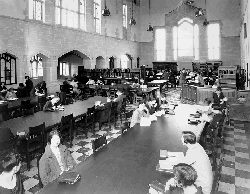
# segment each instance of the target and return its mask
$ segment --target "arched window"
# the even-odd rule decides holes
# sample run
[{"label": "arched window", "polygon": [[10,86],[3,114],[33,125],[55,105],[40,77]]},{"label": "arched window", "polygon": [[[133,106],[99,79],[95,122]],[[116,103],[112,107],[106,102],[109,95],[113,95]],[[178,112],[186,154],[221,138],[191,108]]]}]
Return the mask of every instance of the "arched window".
[{"label": "arched window", "polygon": [[129,59],[127,55],[122,55],[121,58],[121,68],[123,69],[127,69],[128,67],[128,65]]},{"label": "arched window", "polygon": [[194,57],[195,61],[199,59],[199,28],[197,24],[194,25],[192,20],[188,18],[183,18],[178,22],[178,26],[174,26],[173,29],[173,50],[174,60],[177,60],[179,56],[180,57]]},{"label": "arched window", "polygon": [[42,62],[42,58],[37,55],[33,57],[32,57],[30,61],[30,77],[35,78],[41,76],[43,76],[43,69]]}]

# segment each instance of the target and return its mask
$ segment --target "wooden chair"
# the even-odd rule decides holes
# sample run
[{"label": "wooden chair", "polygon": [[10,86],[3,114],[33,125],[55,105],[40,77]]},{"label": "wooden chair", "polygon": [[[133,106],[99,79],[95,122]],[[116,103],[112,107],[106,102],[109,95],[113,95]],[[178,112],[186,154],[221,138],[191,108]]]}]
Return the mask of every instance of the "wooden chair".
[{"label": "wooden chair", "polygon": [[2,142],[0,142],[0,161],[2,161],[8,154],[12,152],[17,153],[17,137],[14,137],[10,139]]},{"label": "wooden chair", "polygon": [[0,121],[5,121],[10,119],[8,107],[8,104],[4,104],[6,105],[0,105]]},{"label": "wooden chair", "polygon": [[92,141],[92,148],[94,152],[95,152],[101,148],[105,145],[107,144],[106,136],[104,135]]},{"label": "wooden chair", "polygon": [[70,146],[72,146],[72,142],[73,126],[73,114],[69,114],[71,115],[63,116],[62,115],[60,129],[59,129],[61,136],[62,140],[64,140],[68,138],[69,138],[70,142]]},{"label": "wooden chair", "polygon": [[114,127],[116,127],[116,122],[118,119],[118,102],[112,102],[111,105],[110,118],[110,122],[114,122]]},{"label": "wooden chair", "polygon": [[42,111],[44,106],[46,103],[46,97],[38,97],[38,111]]},{"label": "wooden chair", "polygon": [[87,113],[82,116],[80,121],[76,123],[77,131],[77,135],[79,130],[80,131],[84,132],[85,136],[87,137],[89,131],[92,131],[94,135],[95,131],[95,118],[94,120],[95,114],[95,106],[92,107],[87,109]]},{"label": "wooden chair", "polygon": [[[25,140],[21,141],[20,147],[21,151],[21,153],[25,153],[26,160],[27,164],[27,168],[29,171],[30,167],[30,160],[36,157],[36,154],[42,153],[44,152],[45,144],[44,146],[45,130],[45,123],[43,123],[39,125],[34,127],[29,127],[29,131],[28,135]],[[26,142],[26,143],[23,142],[27,141]]]},{"label": "wooden chair", "polygon": [[101,130],[101,127],[103,123],[108,123],[110,129],[110,117],[111,103],[108,103],[104,105],[104,109],[100,111],[99,122],[98,120],[99,124],[99,130]]},{"label": "wooden chair", "polygon": [[25,100],[21,101],[21,112],[22,116],[33,115],[34,113],[34,106],[35,105],[31,104],[30,100]]}]

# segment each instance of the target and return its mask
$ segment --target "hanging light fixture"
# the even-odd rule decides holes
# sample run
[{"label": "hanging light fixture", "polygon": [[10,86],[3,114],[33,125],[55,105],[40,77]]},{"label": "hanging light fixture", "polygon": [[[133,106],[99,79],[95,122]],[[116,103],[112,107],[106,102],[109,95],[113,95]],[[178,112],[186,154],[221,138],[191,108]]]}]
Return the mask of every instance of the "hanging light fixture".
[{"label": "hanging light fixture", "polygon": [[209,21],[207,19],[207,11],[206,4],[206,0],[205,1],[205,19],[203,23],[203,26],[205,26],[209,25]]},{"label": "hanging light fixture", "polygon": [[[149,18],[151,21],[151,0],[149,0]],[[153,29],[153,26],[152,28],[151,24],[150,22],[147,30],[147,31],[151,31],[152,33]]]},{"label": "hanging light fixture", "polygon": [[106,0],[105,1],[105,6],[103,10],[102,11],[102,15],[105,16],[110,16],[110,12],[108,8],[107,9]]},{"label": "hanging light fixture", "polygon": [[136,25],[136,22],[133,16],[133,0],[132,3],[132,14],[131,18],[129,22],[130,25]]}]

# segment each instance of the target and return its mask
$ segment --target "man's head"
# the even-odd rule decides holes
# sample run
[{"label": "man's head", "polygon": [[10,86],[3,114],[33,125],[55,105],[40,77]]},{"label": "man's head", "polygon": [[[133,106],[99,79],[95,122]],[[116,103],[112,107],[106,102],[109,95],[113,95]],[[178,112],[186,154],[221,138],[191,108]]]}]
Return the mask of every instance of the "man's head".
[{"label": "man's head", "polygon": [[25,79],[28,80],[29,80],[29,76],[25,76]]},{"label": "man's head", "polygon": [[196,136],[193,132],[189,131],[183,131],[182,134],[182,138],[181,138],[183,145],[191,144],[195,144],[196,142]]}]

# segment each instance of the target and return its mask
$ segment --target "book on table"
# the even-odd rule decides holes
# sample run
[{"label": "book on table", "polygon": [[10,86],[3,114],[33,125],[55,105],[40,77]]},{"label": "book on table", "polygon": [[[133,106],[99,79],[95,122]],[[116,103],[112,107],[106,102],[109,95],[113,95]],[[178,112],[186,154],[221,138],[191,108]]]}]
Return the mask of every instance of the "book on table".
[{"label": "book on table", "polygon": [[73,184],[79,180],[81,178],[79,174],[75,172],[64,172],[58,179],[58,181],[62,183]]},{"label": "book on table", "polygon": [[173,166],[179,163],[179,160],[181,163],[181,161],[184,157],[184,153],[182,152],[169,152],[166,150],[162,150],[160,154],[161,156],[165,156],[167,153],[167,158],[165,159],[159,160],[159,164],[157,169],[160,171],[171,171],[173,170]]}]

